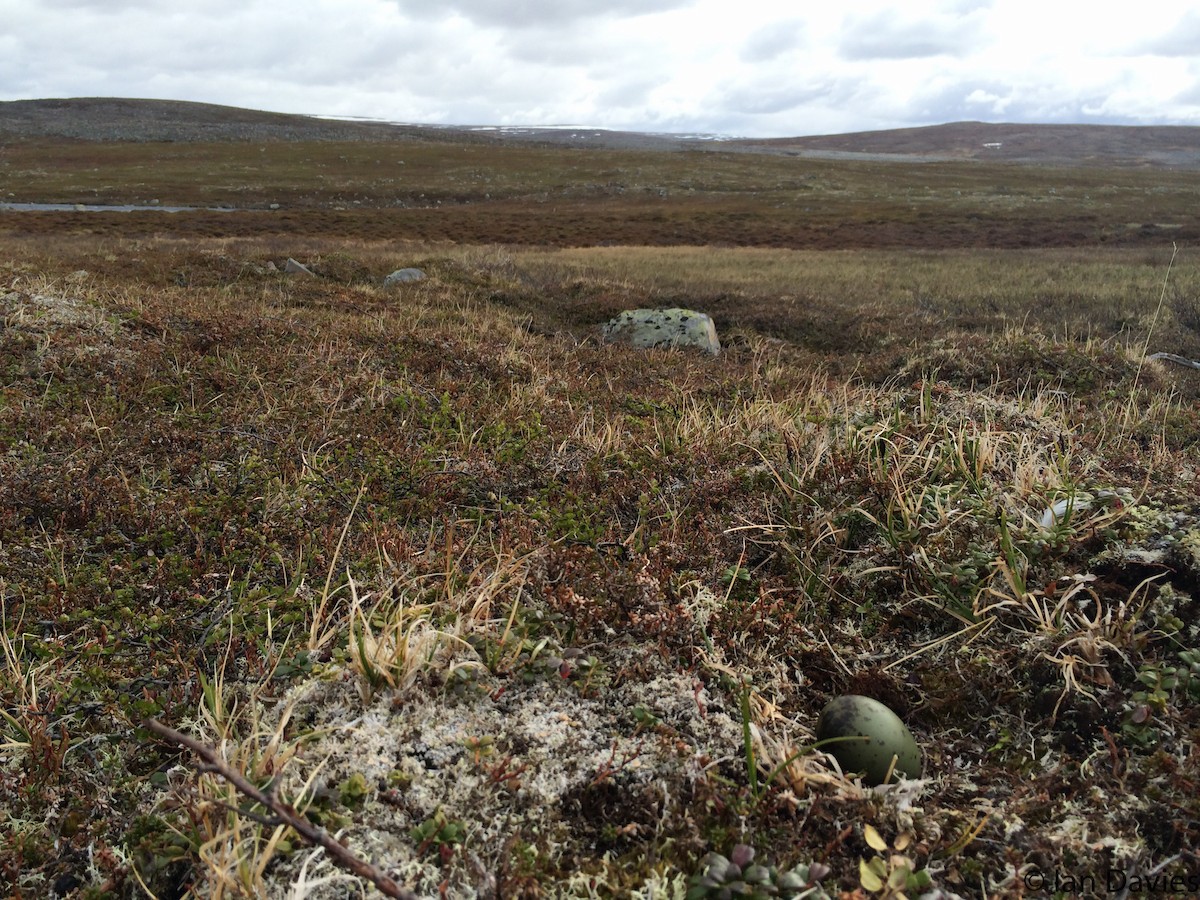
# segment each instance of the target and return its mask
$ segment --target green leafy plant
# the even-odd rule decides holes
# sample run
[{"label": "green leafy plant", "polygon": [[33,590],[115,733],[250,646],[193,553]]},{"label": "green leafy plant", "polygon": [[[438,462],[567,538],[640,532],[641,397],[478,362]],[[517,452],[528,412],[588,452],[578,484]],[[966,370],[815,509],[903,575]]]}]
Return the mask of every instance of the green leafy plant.
[{"label": "green leafy plant", "polygon": [[931,876],[903,852],[911,845],[912,835],[901,834],[892,846],[869,824],[863,827],[864,838],[870,847],[881,855],[859,860],[859,881],[864,890],[879,897],[903,900],[909,895],[927,890],[932,884]]},{"label": "green leafy plant", "polygon": [[1200,702],[1200,650],[1186,650],[1178,653],[1181,665],[1152,664],[1143,666],[1136,677],[1142,688],[1131,693],[1129,699],[1132,706],[1122,725],[1122,731],[1142,743],[1152,742],[1154,731],[1153,724],[1156,717],[1160,717],[1166,713],[1173,699],[1180,702]]},{"label": "green leafy plant", "polygon": [[417,853],[422,856],[431,849],[436,850],[444,859],[452,852],[454,847],[463,843],[467,832],[466,824],[459,820],[450,820],[440,807],[432,816],[410,831],[411,838],[418,843]]},{"label": "green leafy plant", "polygon": [[632,714],[638,729],[650,730],[659,725],[661,720],[647,707],[640,705],[632,709]]},{"label": "green leafy plant", "polygon": [[712,851],[701,860],[701,869],[689,879],[686,900],[730,900],[735,897],[759,900],[776,897],[798,900],[805,898],[828,898],[828,894],[819,883],[830,871],[825,865],[817,863],[782,871],[773,866],[754,864],[755,850],[747,844],[737,844],[728,858]]},{"label": "green leafy plant", "polygon": [[1185,692],[1193,701],[1200,701],[1200,649],[1192,649],[1178,652],[1178,656],[1183,665],[1176,667],[1174,673],[1177,680],[1178,689]]},{"label": "green leafy plant", "polygon": [[721,577],[724,584],[729,585],[736,583],[749,584],[751,580],[751,574],[749,570],[739,565],[733,565],[726,568],[723,572]]},{"label": "green leafy plant", "polygon": [[355,772],[338,784],[338,793],[342,804],[348,807],[357,807],[361,806],[368,793],[368,787],[365,776],[360,772]]}]

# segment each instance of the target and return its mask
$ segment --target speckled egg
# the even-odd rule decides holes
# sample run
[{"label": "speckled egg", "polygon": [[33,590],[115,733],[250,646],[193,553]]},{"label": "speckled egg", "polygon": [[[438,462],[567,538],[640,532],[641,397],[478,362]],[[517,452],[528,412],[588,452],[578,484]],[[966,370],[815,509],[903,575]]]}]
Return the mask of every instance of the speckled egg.
[{"label": "speckled egg", "polygon": [[860,738],[856,740],[837,741],[821,747],[837,759],[845,773],[863,773],[864,782],[873,785],[882,784],[886,779],[894,755],[896,759],[894,772],[910,778],[919,777],[922,765],[921,751],[911,733],[895,713],[879,701],[860,695],[844,695],[834,699],[821,711],[816,731],[818,741],[834,738]]}]

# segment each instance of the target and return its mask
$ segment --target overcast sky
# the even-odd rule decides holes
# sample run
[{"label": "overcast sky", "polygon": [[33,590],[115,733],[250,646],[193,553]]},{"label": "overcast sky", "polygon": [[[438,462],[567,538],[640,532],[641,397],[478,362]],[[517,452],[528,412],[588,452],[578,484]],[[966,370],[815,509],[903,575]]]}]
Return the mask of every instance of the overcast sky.
[{"label": "overcast sky", "polygon": [[455,124],[580,124],[622,129],[762,136],[821,134],[967,120],[1200,125],[1200,4],[1195,0],[911,0],[900,2],[809,0],[78,0],[0,0],[0,99],[107,96],[193,100],[284,112],[371,117],[392,121]]}]

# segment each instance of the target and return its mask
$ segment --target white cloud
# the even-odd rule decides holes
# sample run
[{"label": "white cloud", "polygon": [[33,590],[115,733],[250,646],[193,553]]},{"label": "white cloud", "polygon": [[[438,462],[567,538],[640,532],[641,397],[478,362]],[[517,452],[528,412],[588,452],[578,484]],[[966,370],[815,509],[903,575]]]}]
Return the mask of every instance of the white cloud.
[{"label": "white cloud", "polygon": [[1200,123],[1200,72],[1195,71],[1197,67],[1193,64],[1191,76],[1184,83],[1179,86],[1179,90],[1171,97],[1172,101],[1176,104],[1189,107],[1196,113],[1196,120]]},{"label": "white cloud", "polygon": [[805,23],[802,19],[793,19],[770,22],[754,30],[743,43],[739,55],[740,60],[749,63],[772,61],[789,52],[803,49],[807,43]]},{"label": "white cloud", "polygon": [[405,13],[416,18],[426,19],[457,15],[478,24],[507,29],[531,27],[541,28],[592,19],[626,17],[658,12],[688,5],[687,0],[606,0],[602,4],[591,0],[509,0],[502,2],[495,0],[441,0],[435,3],[428,0],[395,0],[397,6]]},{"label": "white cloud", "polygon": [[962,15],[936,15],[917,17],[888,8],[872,14],[852,17],[846,24],[839,45],[839,53],[847,60],[905,59],[967,55],[980,41],[982,18],[974,10]]},{"label": "white cloud", "polygon": [[193,0],[0,0],[0,99],[58,96],[132,96],[186,99],[292,112],[372,116],[391,120],[475,124],[577,123],[611,127],[776,135],[858,130],[974,118],[1040,121],[1200,122],[1198,56],[1200,17],[1192,0],[1140,0],[1136,6],[1099,5],[1081,0],[914,0],[901,6],[884,0],[860,0],[850,9],[832,4],[784,6],[775,0],[514,0]]},{"label": "white cloud", "polygon": [[984,114],[990,117],[995,116],[1003,116],[1014,100],[1012,91],[1003,96],[981,88],[977,88],[964,98],[964,104],[969,107],[977,107],[985,111]]},{"label": "white cloud", "polygon": [[1167,28],[1149,38],[1138,48],[1141,52],[1151,55],[1194,59],[1200,55],[1200,12],[1192,8],[1186,12]]}]

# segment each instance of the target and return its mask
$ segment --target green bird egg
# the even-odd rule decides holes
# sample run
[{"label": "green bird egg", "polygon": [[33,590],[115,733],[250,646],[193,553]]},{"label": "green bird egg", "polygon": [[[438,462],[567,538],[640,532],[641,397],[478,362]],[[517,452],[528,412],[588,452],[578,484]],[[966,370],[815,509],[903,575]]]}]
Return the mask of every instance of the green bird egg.
[{"label": "green bird egg", "polygon": [[845,773],[863,773],[864,782],[874,785],[883,784],[895,758],[894,773],[911,778],[919,777],[922,765],[921,751],[909,730],[894,712],[878,701],[861,695],[844,695],[834,699],[821,711],[816,732],[817,741],[842,738],[821,747],[837,759]]}]

